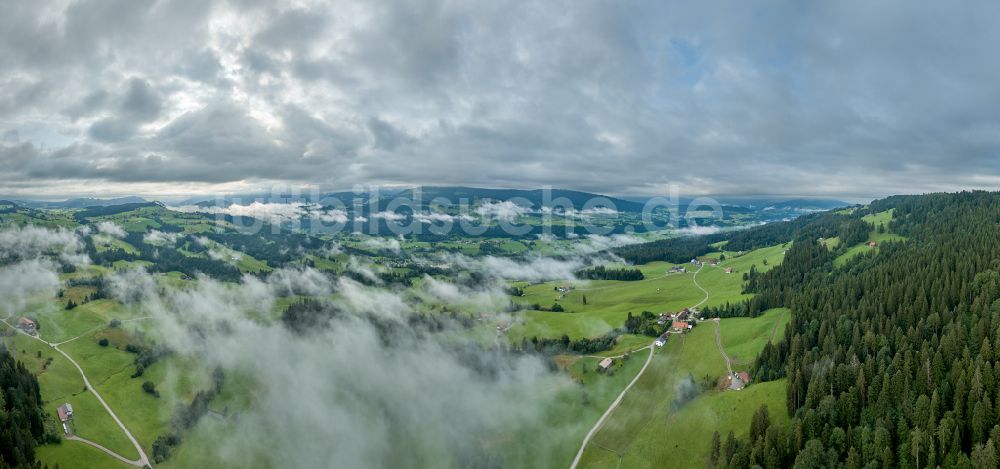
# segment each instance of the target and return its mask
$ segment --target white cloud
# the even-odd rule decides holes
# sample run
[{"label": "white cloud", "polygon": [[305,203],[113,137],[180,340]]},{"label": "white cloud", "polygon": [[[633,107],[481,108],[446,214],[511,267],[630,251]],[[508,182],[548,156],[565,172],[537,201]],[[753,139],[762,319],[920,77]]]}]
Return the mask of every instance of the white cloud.
[{"label": "white cloud", "polygon": [[172,232],[165,232],[153,229],[144,235],[143,239],[144,243],[156,245],[171,244],[175,244],[179,234]]},{"label": "white cloud", "polygon": [[83,243],[77,233],[63,229],[49,229],[32,225],[27,225],[23,227],[12,227],[0,230],[0,260],[14,258],[27,259],[37,257],[44,254],[51,254],[59,256],[62,261],[78,266],[89,264],[90,260],[83,251]]},{"label": "white cloud", "polygon": [[[531,355],[506,355],[484,350],[476,353],[474,360],[463,359],[462,344],[453,334],[446,341],[437,335],[420,333],[405,323],[415,306],[397,292],[365,286],[343,279],[324,293],[336,293],[334,301],[342,314],[331,319],[330,327],[318,325],[305,335],[294,335],[278,321],[260,321],[275,304],[275,296],[287,283],[310,284],[310,279],[258,279],[251,277],[236,285],[226,285],[204,278],[190,288],[158,287],[148,274],[133,272],[119,275],[116,284],[127,285],[127,299],[141,299],[137,306],[153,317],[158,334],[167,346],[207,371],[219,365],[231,376],[245,377],[240,389],[253,403],[230,416],[242,431],[217,433],[209,457],[224,466],[357,467],[441,466],[442,455],[460,465],[486,460],[484,443],[522,431],[557,432],[545,423],[543,411],[562,389],[572,389],[571,382],[549,371],[541,359]],[[312,277],[308,271],[288,271],[287,276]],[[379,327],[367,318],[369,314],[381,319]],[[207,418],[201,423],[209,428],[217,421]],[[316,438],[338,444],[315,445]],[[425,432],[429,428],[449,430]]]},{"label": "white cloud", "polygon": [[364,240],[363,245],[366,247],[382,251],[382,250],[389,251],[396,253],[399,253],[401,249],[401,245],[399,240],[394,238],[380,237],[370,237]]},{"label": "white cloud", "polygon": [[405,220],[406,216],[400,213],[392,211],[382,211],[371,214],[371,219],[382,219],[388,221],[400,221]]},{"label": "white cloud", "polygon": [[341,209],[324,209],[321,205],[313,203],[264,203],[255,201],[249,204],[243,205],[233,203],[226,207],[187,205],[168,207],[172,210],[188,213],[224,214],[236,217],[248,217],[256,219],[272,224],[280,224],[290,222],[296,222],[304,218],[312,218],[325,223],[346,223],[348,219],[347,212]]},{"label": "white cloud", "polygon": [[489,217],[497,220],[510,222],[514,221],[519,217],[527,213],[531,210],[509,201],[500,201],[498,202],[488,202],[476,207],[475,212],[485,218]]},{"label": "white cloud", "polygon": [[112,222],[108,221],[102,221],[96,224],[96,228],[99,233],[111,236],[118,238],[124,238],[127,234],[125,230],[118,225]]},{"label": "white cloud", "polygon": [[462,214],[455,216],[449,214],[438,212],[429,212],[425,213],[417,213],[413,215],[413,219],[419,222],[428,224],[441,223],[453,223],[459,221],[473,221],[474,217],[466,214]]},{"label": "white cloud", "polygon": [[6,319],[18,314],[24,313],[23,308],[31,301],[35,299],[48,299],[53,297],[60,284],[54,265],[50,262],[42,259],[32,259],[5,266],[0,266],[0,311]]}]

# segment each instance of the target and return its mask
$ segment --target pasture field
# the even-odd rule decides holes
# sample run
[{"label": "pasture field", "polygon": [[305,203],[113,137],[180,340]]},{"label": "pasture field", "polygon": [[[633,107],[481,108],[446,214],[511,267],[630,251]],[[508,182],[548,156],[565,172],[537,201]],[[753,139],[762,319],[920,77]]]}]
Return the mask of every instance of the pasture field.
[{"label": "pasture field", "polygon": [[[575,289],[563,294],[555,290],[568,282],[550,282],[524,286],[524,295],[513,300],[519,303],[549,308],[558,303],[566,312],[528,310],[523,313],[523,322],[515,325],[510,332],[512,340],[518,341],[523,337],[558,337],[566,333],[571,339],[599,336],[621,326],[630,311],[635,315],[647,310],[656,313],[677,311],[700,303],[708,293],[704,306],[716,306],[743,301],[751,296],[742,293],[743,275],[753,266],[760,272],[766,271],[781,263],[785,249],[782,244],[752,251],[739,256],[735,252],[716,253],[711,257],[718,258],[721,253],[727,257],[716,266],[705,265],[695,278],[696,266],[687,263],[688,273],[666,273],[674,264],[658,262],[635,266],[643,272],[645,279],[638,281],[622,281],[600,280],[577,283]],[[733,268],[733,273],[726,273],[727,266]]]},{"label": "pasture field", "polygon": [[[718,391],[713,389],[716,379],[726,373],[725,363],[715,344],[715,325],[707,320],[683,336],[672,336],[665,347],[657,351],[650,366],[593,439],[584,454],[580,467],[673,467],[696,458],[707,459],[709,442],[713,431],[727,432],[731,429],[749,428],[749,417],[762,403],[780,405],[772,410],[772,417],[783,413],[784,393],[775,391],[784,388],[784,382],[753,384],[740,391]],[[787,315],[785,310],[775,308],[756,318],[723,318],[720,325],[727,354],[731,348],[745,357],[756,357],[776,327],[783,330]],[[678,452],[672,440],[663,438],[664,433],[672,434],[681,441],[695,445]],[[705,417],[708,411],[737,413],[730,421],[720,414],[711,418]],[[734,370],[747,369],[734,363]],[[696,420],[698,425],[688,424]]]},{"label": "pasture field", "polygon": [[[12,350],[16,349],[17,357],[36,371],[43,400],[50,419],[56,420],[56,407],[64,403],[70,403],[74,410],[73,427],[77,435],[102,445],[130,459],[139,458],[131,443],[96,398],[89,392],[84,390],[83,381],[75,367],[60,354],[41,342],[21,335],[5,338],[5,344]],[[74,451],[73,447],[82,444],[77,442],[64,441],[60,444],[48,445],[56,461],[62,457],[58,454],[64,451]],[[52,362],[46,365],[50,357]]]},{"label": "pasture field", "polygon": [[120,469],[134,469],[134,467],[109,456],[98,449],[78,441],[64,440],[60,443],[43,445],[36,447],[36,458],[50,468],[58,467],[63,468],[97,468]]},{"label": "pasture field", "polygon": [[31,312],[30,315],[38,319],[40,327],[39,336],[46,341],[57,343],[69,340],[88,332],[97,330],[110,323],[112,319],[126,320],[136,316],[131,309],[124,307],[115,301],[106,299],[101,299],[81,304],[72,310],[65,310],[63,302],[53,302]]},{"label": "pasture field", "polygon": [[665,418],[655,418],[637,436],[621,460],[621,467],[632,468],[695,467],[707,467],[711,448],[711,439],[713,432],[718,431],[723,442],[731,430],[737,438],[746,438],[754,412],[762,405],[767,405],[772,422],[790,423],[790,418],[785,410],[785,393],[786,379],[752,385],[740,391],[712,392],[699,396]]},{"label": "pasture field", "polygon": [[[890,209],[876,214],[865,215],[862,219],[874,226],[866,242],[853,246],[848,249],[834,260],[834,266],[839,267],[846,265],[850,260],[859,255],[866,252],[873,251],[878,252],[879,247],[870,247],[865,243],[874,242],[880,244],[888,242],[905,241],[907,238],[903,236],[889,232],[889,223],[893,216],[894,209]],[[878,230],[879,226],[884,226],[884,232],[879,234]]]}]

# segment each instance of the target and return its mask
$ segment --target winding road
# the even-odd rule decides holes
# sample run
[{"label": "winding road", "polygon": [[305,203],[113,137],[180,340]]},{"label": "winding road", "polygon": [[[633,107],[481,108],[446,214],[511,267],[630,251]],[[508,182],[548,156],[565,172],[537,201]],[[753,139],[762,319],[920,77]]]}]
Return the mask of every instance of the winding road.
[{"label": "winding road", "polygon": [[[613,412],[617,409],[627,393],[640,378],[646,370],[651,362],[656,348],[652,342],[651,344],[643,348],[649,348],[649,354],[643,366],[632,380],[622,391],[591,429],[589,430],[582,443],[571,464],[570,469],[576,469],[580,461],[587,446],[593,437],[600,429]],[[705,295],[703,299],[691,308],[699,307],[709,299],[709,292],[700,285],[697,281],[697,276],[704,267],[704,263],[692,276],[694,285],[702,291]],[[717,328],[717,339],[718,337],[718,330]],[[717,321],[716,326],[718,328],[718,323]]]},{"label": "winding road", "polygon": [[20,329],[12,326],[4,319],[3,323],[24,335],[39,341],[47,345],[59,353],[75,366],[82,378],[86,388],[100,403],[125,434],[135,448],[140,457],[138,460],[130,460],[94,442],[72,435],[66,437],[67,440],[78,441],[90,445],[124,462],[137,467],[143,467],[150,466],[149,459],[142,447],[132,434],[104,400],[92,385],[81,367],[70,355],[59,349],[59,345],[72,341],[86,334],[86,333],[63,342],[57,343],[51,343],[37,336],[29,334]]},{"label": "winding road", "polygon": [[575,469],[583,455],[585,449],[592,438],[619,405],[628,391],[639,379],[651,362],[653,357],[655,348],[650,344],[649,348],[650,350],[646,361],[641,369],[633,379],[623,390],[590,430],[587,434],[571,465],[571,469]]}]

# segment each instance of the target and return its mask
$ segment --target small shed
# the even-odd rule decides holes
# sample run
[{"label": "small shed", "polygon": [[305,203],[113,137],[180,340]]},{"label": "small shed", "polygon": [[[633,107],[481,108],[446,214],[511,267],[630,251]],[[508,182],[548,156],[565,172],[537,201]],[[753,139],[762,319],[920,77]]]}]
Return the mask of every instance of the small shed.
[{"label": "small shed", "polygon": [[604,358],[604,359],[600,361],[598,365],[600,370],[604,371],[608,370],[611,366],[613,362],[612,358],[608,357],[610,358]]}]

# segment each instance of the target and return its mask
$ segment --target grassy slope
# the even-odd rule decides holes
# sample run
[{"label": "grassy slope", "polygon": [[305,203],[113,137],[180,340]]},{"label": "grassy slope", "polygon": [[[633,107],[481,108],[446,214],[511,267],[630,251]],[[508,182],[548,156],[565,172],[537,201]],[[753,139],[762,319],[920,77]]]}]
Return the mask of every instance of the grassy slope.
[{"label": "grassy slope", "polygon": [[116,468],[125,469],[134,467],[109,456],[99,450],[81,442],[71,441],[64,441],[58,444],[39,446],[36,450],[36,458],[52,469],[57,466],[63,468]]},{"label": "grassy slope", "polygon": [[[554,392],[555,397],[544,411],[544,415],[527,426],[519,426],[516,432],[501,435],[494,440],[484,442],[489,450],[502,454],[505,467],[564,467],[573,456],[585,434],[628,382],[635,376],[645,360],[645,354],[638,354],[630,359],[617,361],[613,374],[596,373],[597,358],[565,357],[563,364],[571,380],[544,383],[555,388],[534,390],[543,396]],[[202,419],[168,461],[158,466],[163,468],[202,467],[208,468],[237,466],[246,467],[262,467],[267,465],[266,455],[227,453],[226,465],[219,459],[218,449],[227,435],[239,429],[239,417],[227,418],[209,415]]]},{"label": "grassy slope", "polygon": [[[656,262],[636,267],[644,272],[645,280],[629,282],[619,281],[591,281],[566,294],[560,294],[553,289],[563,282],[550,282],[524,287],[525,295],[515,300],[523,304],[537,304],[548,307],[557,302],[568,312],[558,313],[539,311],[524,312],[524,323],[516,325],[509,333],[513,340],[536,335],[540,337],[557,337],[565,333],[573,338],[598,336],[622,325],[629,311],[638,314],[645,310],[654,312],[675,311],[694,305],[704,299],[704,293],[694,285],[692,272],[684,274],[667,274],[666,271],[674,264]],[[740,301],[748,297],[742,294],[742,276],[753,264],[761,272],[779,264],[785,252],[781,245],[755,250],[737,258],[734,253],[726,253],[727,257],[718,267],[706,265],[697,278],[700,285],[711,293],[707,305],[711,306]],[[732,267],[735,272],[726,275],[724,267]],[[588,303],[582,304],[585,295]]]},{"label": "grassy slope", "polygon": [[[904,241],[908,238],[888,232],[888,223],[892,220],[894,208],[890,210],[864,216],[863,220],[873,225],[875,229],[872,230],[867,241],[853,246],[834,260],[834,266],[839,267],[844,265],[853,258],[862,253],[872,250],[878,251],[878,247],[870,247],[865,243],[873,241],[880,244],[893,241]],[[885,233],[878,233],[878,226],[885,226]]]},{"label": "grassy slope", "polygon": [[738,437],[746,437],[753,414],[762,403],[768,406],[772,421],[788,423],[790,418],[785,411],[785,379],[750,386],[739,392],[714,392],[700,396],[687,404],[677,412],[666,417],[653,419],[632,444],[622,460],[622,467],[632,468],[691,467],[706,467],[710,449],[712,432],[718,431],[723,441],[730,430]]},{"label": "grassy slope", "polygon": [[[676,408],[674,401],[678,384],[690,375],[696,382],[707,376],[713,379],[725,373],[725,364],[715,345],[714,325],[705,322],[684,336],[673,339],[657,353],[650,367],[626,396],[621,405],[596,435],[585,453],[580,467],[617,467],[620,460],[624,467],[679,467],[707,457],[709,439],[713,431],[718,429],[721,433],[748,427],[749,417],[761,403],[774,404],[775,396],[782,407],[771,412],[777,417],[782,414],[784,393],[775,390],[784,389],[783,384],[752,385],[742,391],[707,391],[682,407]],[[749,355],[758,353],[777,325],[781,327],[787,320],[786,310],[772,310],[755,319],[736,318],[723,319],[720,326],[723,333],[727,348]],[[682,451],[675,451],[672,445],[665,445],[664,433],[691,444]],[[706,411],[723,412],[727,407],[735,413],[732,420],[704,418]],[[753,391],[758,386],[767,389]],[[699,425],[687,425],[696,421]],[[741,394],[749,397],[728,395]]]},{"label": "grassy slope", "polygon": [[[21,335],[4,339],[10,348],[17,348],[19,357],[37,374],[43,400],[46,404],[46,410],[50,412],[49,418],[55,419],[55,408],[66,401],[74,407],[74,428],[77,435],[98,443],[130,459],[137,459],[138,455],[126,436],[92,394],[85,391],[82,379],[71,363],[62,356],[40,342]],[[79,452],[73,447],[81,443],[65,441],[58,445],[52,445],[42,453],[52,455],[54,462],[65,458],[64,452]],[[43,369],[43,362],[51,356],[52,362],[48,367]],[[68,467],[86,467],[78,464]],[[41,352],[42,358],[38,358],[37,352]],[[46,464],[49,460],[41,459]],[[103,467],[99,465],[91,467]]]}]

